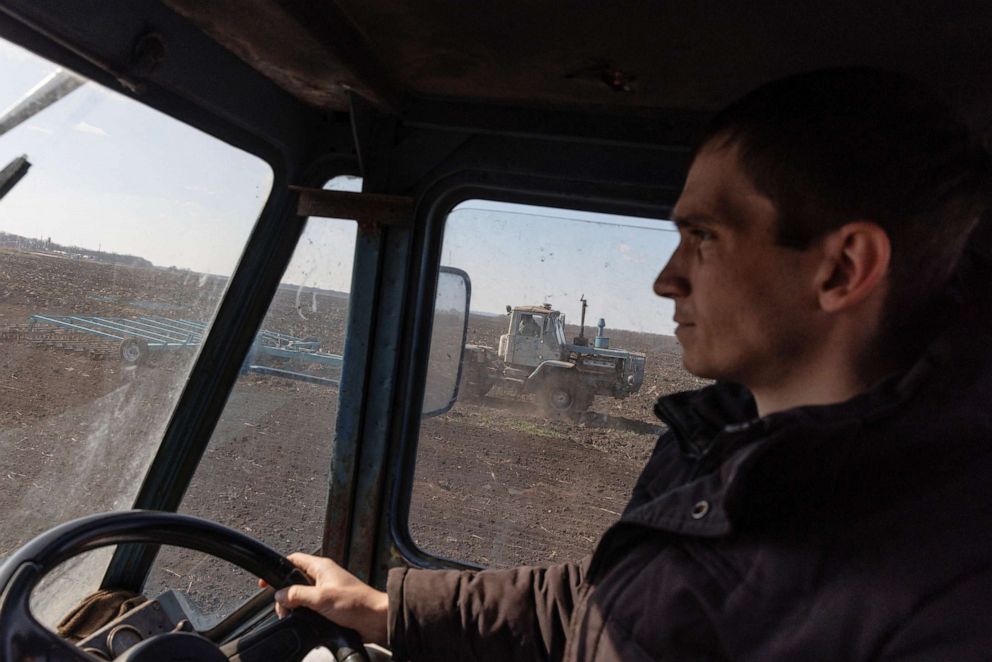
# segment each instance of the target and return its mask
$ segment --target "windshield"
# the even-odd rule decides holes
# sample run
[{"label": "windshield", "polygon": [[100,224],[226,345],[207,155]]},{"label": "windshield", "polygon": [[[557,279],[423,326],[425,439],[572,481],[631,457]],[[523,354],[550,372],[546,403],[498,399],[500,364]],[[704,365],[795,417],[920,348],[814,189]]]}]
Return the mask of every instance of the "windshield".
[{"label": "windshield", "polygon": [[0,41],[0,109],[0,153],[0,168],[10,164],[0,188],[0,469],[0,560],[42,531],[79,515],[130,507],[248,235],[269,193],[273,175],[265,162],[75,75],[55,102],[50,94],[26,114],[25,97],[38,99],[38,85],[50,85],[56,66],[8,43]]}]

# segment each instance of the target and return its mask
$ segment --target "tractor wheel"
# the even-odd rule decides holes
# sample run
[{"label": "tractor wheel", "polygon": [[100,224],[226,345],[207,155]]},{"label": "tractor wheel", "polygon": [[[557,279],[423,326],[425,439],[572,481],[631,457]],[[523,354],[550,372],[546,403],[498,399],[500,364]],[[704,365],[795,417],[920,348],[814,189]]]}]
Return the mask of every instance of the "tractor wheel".
[{"label": "tractor wheel", "polygon": [[126,338],[120,343],[119,351],[122,362],[129,365],[137,365],[142,363],[148,358],[149,350],[147,343],[142,338],[131,338]]},{"label": "tractor wheel", "polygon": [[546,379],[543,387],[538,393],[538,403],[543,413],[551,418],[576,418],[591,405],[591,400],[586,390],[580,387],[576,379],[569,376],[554,376]]},{"label": "tractor wheel", "polygon": [[577,415],[588,410],[592,406],[594,398],[593,392],[587,389],[580,388],[576,395],[575,411]]}]

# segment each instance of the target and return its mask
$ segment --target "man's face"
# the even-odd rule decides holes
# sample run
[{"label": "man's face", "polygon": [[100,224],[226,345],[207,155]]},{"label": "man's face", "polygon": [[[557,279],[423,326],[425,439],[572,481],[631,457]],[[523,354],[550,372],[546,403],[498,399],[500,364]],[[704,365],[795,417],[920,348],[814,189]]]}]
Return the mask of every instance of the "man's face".
[{"label": "man's face", "polygon": [[781,380],[802,367],[802,361],[816,345],[818,312],[814,275],[818,264],[816,249],[800,251],[775,244],[776,212],[773,203],[755,189],[739,165],[736,148],[703,148],[693,163],[672,217],[680,232],[680,245],[654,283],[655,293],[675,301],[676,336],[682,346],[685,369],[699,376],[741,383],[753,389]]}]

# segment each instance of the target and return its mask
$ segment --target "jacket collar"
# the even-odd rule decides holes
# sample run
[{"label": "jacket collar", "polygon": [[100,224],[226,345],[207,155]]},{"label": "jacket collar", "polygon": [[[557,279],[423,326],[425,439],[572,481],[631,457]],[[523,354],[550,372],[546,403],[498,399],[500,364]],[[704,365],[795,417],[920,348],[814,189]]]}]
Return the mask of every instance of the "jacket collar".
[{"label": "jacket collar", "polygon": [[659,398],[654,407],[654,412],[673,432],[683,454],[689,457],[697,457],[706,452],[715,437],[728,425],[740,424],[757,418],[757,411],[751,394],[744,386],[728,383],[720,383],[695,391],[682,392]]},{"label": "jacket collar", "polygon": [[[686,482],[629,511],[623,520],[692,535],[721,536],[742,525],[823,507],[845,510],[845,504],[864,503],[866,494],[880,504],[910,488],[911,481],[925,479],[935,471],[960,467],[988,449],[973,440],[992,434],[992,424],[984,412],[992,400],[992,354],[988,349],[988,317],[964,314],[933,341],[907,371],[891,375],[871,389],[842,403],[800,407],[758,418],[752,396],[740,385],[719,383],[697,391],[673,394],[659,399],[654,411],[669,427],[683,457],[696,467]],[[705,501],[705,516],[693,516],[694,508]]]}]

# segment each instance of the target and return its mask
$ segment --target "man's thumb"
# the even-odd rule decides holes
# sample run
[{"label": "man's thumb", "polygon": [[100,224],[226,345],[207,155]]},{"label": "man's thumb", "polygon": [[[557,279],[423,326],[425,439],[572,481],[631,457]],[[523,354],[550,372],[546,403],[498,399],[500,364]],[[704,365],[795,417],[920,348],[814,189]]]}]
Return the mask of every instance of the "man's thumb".
[{"label": "man's thumb", "polygon": [[299,607],[305,607],[310,608],[316,605],[318,598],[318,590],[315,586],[293,585],[276,592],[274,598],[280,605],[288,609],[293,609]]}]

